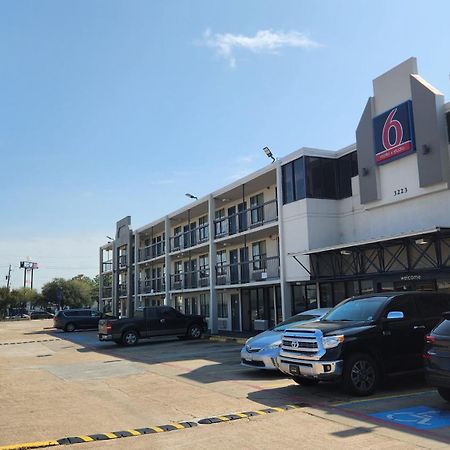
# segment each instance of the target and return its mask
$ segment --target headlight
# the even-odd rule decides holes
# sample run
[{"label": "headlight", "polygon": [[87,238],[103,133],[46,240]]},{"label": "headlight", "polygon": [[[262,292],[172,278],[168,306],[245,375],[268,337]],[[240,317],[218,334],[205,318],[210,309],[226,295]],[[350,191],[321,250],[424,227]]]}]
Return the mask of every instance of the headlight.
[{"label": "headlight", "polygon": [[281,340],[277,341],[271,344],[266,348],[270,349],[277,349],[281,347]]},{"label": "headlight", "polygon": [[335,335],[337,336],[332,336],[324,337],[323,340],[323,345],[325,349],[328,349],[337,347],[340,343],[344,342],[345,337],[343,336],[345,335]]}]

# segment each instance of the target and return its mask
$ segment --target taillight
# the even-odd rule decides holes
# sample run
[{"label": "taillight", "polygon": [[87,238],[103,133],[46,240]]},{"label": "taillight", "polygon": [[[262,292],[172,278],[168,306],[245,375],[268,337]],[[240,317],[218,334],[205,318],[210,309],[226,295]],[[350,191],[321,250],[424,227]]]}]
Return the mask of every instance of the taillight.
[{"label": "taillight", "polygon": [[106,328],[107,332],[113,331],[112,330],[112,324],[109,322],[106,323]]},{"label": "taillight", "polygon": [[425,343],[430,344],[436,343],[435,342],[436,340],[434,336],[430,335],[427,335],[423,338],[425,339]]}]

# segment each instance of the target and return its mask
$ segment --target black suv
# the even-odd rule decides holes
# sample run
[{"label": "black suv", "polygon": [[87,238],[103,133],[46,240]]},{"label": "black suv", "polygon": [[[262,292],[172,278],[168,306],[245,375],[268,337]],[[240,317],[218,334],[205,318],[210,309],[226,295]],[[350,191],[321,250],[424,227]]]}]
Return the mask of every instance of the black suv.
[{"label": "black suv", "polygon": [[450,312],[443,313],[443,319],[441,323],[433,329],[431,333],[425,337],[425,351],[424,356],[427,381],[431,386],[436,387],[442,398],[450,403]]},{"label": "black suv", "polygon": [[61,310],[56,313],[54,317],[54,327],[68,332],[72,332],[77,329],[93,329],[97,327],[99,320],[103,317],[102,313],[96,310],[88,309],[67,309],[65,310]]},{"label": "black suv", "polygon": [[369,395],[374,392],[383,375],[396,373],[412,370],[423,369],[424,338],[442,318],[442,312],[450,310],[450,295],[436,292],[387,292],[349,298],[336,306],[318,322],[288,328],[283,335],[281,348],[277,361],[280,370],[289,375],[299,384],[310,385],[323,380],[342,380],[346,391],[358,395]]}]

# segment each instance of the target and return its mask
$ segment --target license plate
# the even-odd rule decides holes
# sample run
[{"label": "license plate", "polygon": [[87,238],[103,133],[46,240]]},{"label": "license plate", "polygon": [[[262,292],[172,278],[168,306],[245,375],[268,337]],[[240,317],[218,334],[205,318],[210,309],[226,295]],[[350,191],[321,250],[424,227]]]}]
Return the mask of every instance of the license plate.
[{"label": "license plate", "polygon": [[299,366],[295,365],[289,365],[289,372],[293,375],[300,375],[300,373]]}]

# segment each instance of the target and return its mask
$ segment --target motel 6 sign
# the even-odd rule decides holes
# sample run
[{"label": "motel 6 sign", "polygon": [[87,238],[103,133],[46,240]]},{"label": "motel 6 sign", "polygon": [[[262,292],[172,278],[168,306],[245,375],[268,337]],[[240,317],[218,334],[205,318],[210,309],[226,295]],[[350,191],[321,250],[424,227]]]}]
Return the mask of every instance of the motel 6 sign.
[{"label": "motel 6 sign", "polygon": [[373,121],[375,156],[377,164],[384,164],[412,153],[415,151],[414,130],[412,107],[412,102],[409,100],[375,117]]}]

